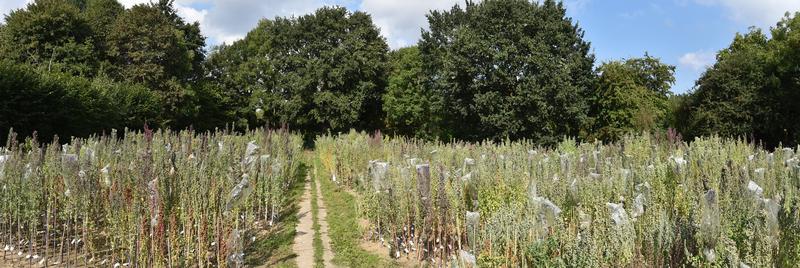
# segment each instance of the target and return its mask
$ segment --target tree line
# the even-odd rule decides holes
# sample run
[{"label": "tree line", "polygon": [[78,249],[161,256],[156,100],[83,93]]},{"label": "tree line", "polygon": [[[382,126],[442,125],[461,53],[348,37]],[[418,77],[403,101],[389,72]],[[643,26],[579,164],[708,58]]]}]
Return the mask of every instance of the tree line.
[{"label": "tree line", "polygon": [[735,36],[730,46],[718,52],[717,62],[702,75],[691,92],[678,95],[671,93],[675,68],[646,53],[641,57],[597,63],[582,29],[566,15],[565,5],[557,1],[493,0],[470,2],[427,14],[428,24],[417,44],[391,51],[369,14],[340,7],[323,7],[308,15],[263,19],[241,40],[205,51],[206,44],[198,23],[188,23],[178,16],[171,0],[137,5],[126,9],[115,0],[37,0],[7,15],[0,29],[0,129],[12,128],[23,136],[36,132],[39,137],[88,135],[123,128],[140,128],[146,123],[154,127],[203,130],[218,128],[288,127],[312,137],[318,134],[356,129],[427,139],[480,141],[530,139],[542,144],[553,144],[565,136],[612,141],[630,132],[682,133],[685,138],[715,134],[745,138],[771,146],[798,144],[800,133],[800,91],[800,16],[788,14],[766,34],[756,27]]}]

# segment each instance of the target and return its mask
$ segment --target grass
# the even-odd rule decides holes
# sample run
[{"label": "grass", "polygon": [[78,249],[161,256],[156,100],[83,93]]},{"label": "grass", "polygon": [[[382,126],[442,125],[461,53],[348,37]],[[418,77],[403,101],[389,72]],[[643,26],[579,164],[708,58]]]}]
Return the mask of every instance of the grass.
[{"label": "grass", "polygon": [[318,194],[316,190],[316,180],[312,178],[310,180],[311,201],[312,209],[312,215],[314,235],[313,240],[314,253],[315,267],[324,267],[324,261],[323,257],[324,249],[322,242],[321,235],[319,220],[319,215]]},{"label": "grass", "polygon": [[327,213],[327,220],[329,224],[329,235],[331,239],[331,246],[335,255],[333,262],[338,265],[349,267],[388,267],[393,265],[393,263],[387,263],[384,259],[377,255],[366,251],[360,247],[361,231],[358,225],[357,220],[359,216],[356,210],[356,201],[354,197],[345,191],[341,190],[329,180],[321,178],[326,178],[331,175],[322,168],[317,168],[321,164],[319,158],[315,158],[315,173],[322,179],[316,180],[320,183],[322,196],[326,203]]}]

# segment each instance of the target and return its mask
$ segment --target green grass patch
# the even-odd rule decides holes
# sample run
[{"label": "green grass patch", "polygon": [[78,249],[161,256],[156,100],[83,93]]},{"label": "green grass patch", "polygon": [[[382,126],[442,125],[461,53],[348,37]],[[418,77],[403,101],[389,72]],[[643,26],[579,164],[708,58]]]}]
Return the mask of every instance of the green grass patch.
[{"label": "green grass patch", "polygon": [[319,159],[315,157],[315,172],[319,179],[321,189],[322,197],[325,201],[327,210],[327,221],[329,225],[329,235],[331,239],[331,246],[334,253],[334,258],[333,262],[338,265],[349,267],[388,267],[393,266],[393,263],[389,263],[379,256],[366,251],[360,247],[361,232],[357,222],[359,216],[356,210],[356,201],[353,196],[339,188],[326,178],[330,177],[329,173],[323,169]]}]

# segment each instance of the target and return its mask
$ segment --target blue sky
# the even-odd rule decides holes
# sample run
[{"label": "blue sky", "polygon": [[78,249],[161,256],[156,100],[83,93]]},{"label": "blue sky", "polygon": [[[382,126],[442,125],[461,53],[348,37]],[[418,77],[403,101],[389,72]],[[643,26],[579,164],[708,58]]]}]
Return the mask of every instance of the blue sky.
[{"label": "blue sky", "polygon": [[[640,56],[647,52],[669,64],[675,65],[677,82],[673,87],[673,92],[681,93],[691,89],[695,81],[709,65],[713,64],[716,51],[725,48],[737,32],[746,32],[751,25],[766,29],[773,25],[788,11],[795,12],[800,11],[800,0],[564,0],[568,13],[585,31],[585,38],[590,41],[598,62]],[[432,9],[446,9],[463,0],[176,0],[176,5],[181,16],[191,21],[199,21],[210,46],[240,39],[257,24],[258,20],[267,17],[301,15],[325,5],[341,5],[353,10],[362,10],[371,14],[392,48],[414,44],[418,38],[421,27],[426,27],[425,14]],[[0,13],[6,14],[11,10],[22,7],[32,0],[0,0]],[[127,7],[150,0],[118,0]]]}]

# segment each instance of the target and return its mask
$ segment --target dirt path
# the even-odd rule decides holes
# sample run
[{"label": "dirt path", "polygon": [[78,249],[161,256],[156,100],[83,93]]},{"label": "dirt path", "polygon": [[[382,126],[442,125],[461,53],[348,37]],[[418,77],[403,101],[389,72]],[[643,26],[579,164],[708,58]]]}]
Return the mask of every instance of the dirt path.
[{"label": "dirt path", "polygon": [[314,250],[314,235],[312,211],[312,190],[316,193],[318,205],[318,219],[320,226],[320,235],[323,246],[323,263],[325,267],[334,267],[332,263],[333,255],[330,246],[330,239],[328,235],[328,224],[326,220],[327,212],[321,197],[319,183],[316,183],[316,189],[312,189],[310,183],[310,175],[304,187],[304,193],[300,200],[298,215],[299,222],[296,228],[296,235],[294,239],[293,250],[297,255],[296,261],[298,268],[315,267]]},{"label": "dirt path", "polygon": [[332,263],[333,255],[330,244],[331,244],[330,238],[328,235],[328,224],[326,220],[327,216],[327,210],[323,200],[320,188],[320,183],[318,182],[314,184],[316,184],[316,190],[318,205],[318,217],[319,221],[321,238],[323,246],[323,259],[325,267],[334,267]]},{"label": "dirt path", "polygon": [[298,219],[299,221],[296,228],[296,234],[294,239],[293,250],[297,255],[296,262],[298,267],[302,268],[314,266],[314,254],[313,241],[314,237],[311,199],[310,182],[306,181],[304,188],[304,193],[300,199],[298,215]]}]

